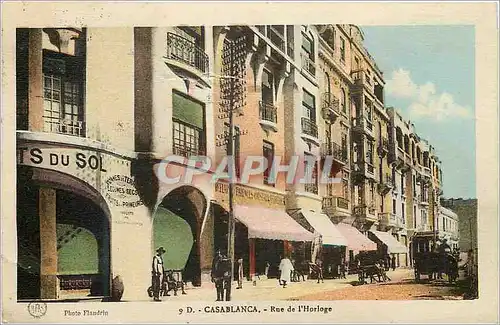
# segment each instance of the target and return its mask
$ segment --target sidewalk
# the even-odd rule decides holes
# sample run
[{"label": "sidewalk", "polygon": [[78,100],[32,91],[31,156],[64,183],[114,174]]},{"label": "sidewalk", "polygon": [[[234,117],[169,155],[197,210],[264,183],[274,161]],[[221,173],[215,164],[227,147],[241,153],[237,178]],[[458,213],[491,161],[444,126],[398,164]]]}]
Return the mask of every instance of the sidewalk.
[{"label": "sidewalk", "polygon": [[[294,282],[290,284],[285,288],[279,285],[277,279],[257,280],[255,287],[250,281],[244,281],[242,289],[236,289],[236,282],[233,286],[232,291],[232,301],[251,301],[288,300],[302,296],[340,289],[347,287],[351,287],[351,282],[359,280],[357,274],[353,274],[344,279],[330,279],[318,284],[316,280],[312,279],[304,282]],[[170,297],[162,297],[162,301],[201,301],[214,302],[216,299],[216,291],[213,283],[208,283],[198,287],[190,287],[186,288],[186,295],[183,295],[178,292],[178,296],[174,296],[172,291]],[[387,273],[392,281],[398,280],[405,278],[412,277],[413,271],[408,269],[397,269]]]}]

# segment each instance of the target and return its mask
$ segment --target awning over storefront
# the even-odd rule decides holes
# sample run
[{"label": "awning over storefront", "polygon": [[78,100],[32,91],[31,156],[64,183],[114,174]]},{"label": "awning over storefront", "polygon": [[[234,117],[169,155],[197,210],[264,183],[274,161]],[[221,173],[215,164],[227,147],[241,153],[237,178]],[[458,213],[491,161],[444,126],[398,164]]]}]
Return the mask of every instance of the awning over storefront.
[{"label": "awning over storefront", "polygon": [[377,244],[361,233],[359,230],[352,226],[344,223],[340,223],[336,225],[341,234],[347,239],[347,245],[349,250],[358,251],[368,251],[377,250]]},{"label": "awning over storefront", "polygon": [[390,232],[386,232],[376,231],[372,230],[374,231],[369,231],[372,233],[383,243],[387,246],[388,250],[388,253],[407,253],[408,251],[407,247],[401,243],[396,240],[397,239],[393,237]]},{"label": "awning over storefront", "polygon": [[333,223],[325,214],[319,213],[309,210],[301,210],[302,215],[306,218],[309,223],[321,236],[322,244],[324,245],[347,246],[347,242],[346,238],[342,235]]},{"label": "awning over storefront", "polygon": [[234,206],[234,216],[248,228],[248,238],[258,238],[276,240],[301,241],[313,241],[315,236],[310,232],[305,229],[294,220],[283,210],[271,209],[267,208],[239,205]]}]

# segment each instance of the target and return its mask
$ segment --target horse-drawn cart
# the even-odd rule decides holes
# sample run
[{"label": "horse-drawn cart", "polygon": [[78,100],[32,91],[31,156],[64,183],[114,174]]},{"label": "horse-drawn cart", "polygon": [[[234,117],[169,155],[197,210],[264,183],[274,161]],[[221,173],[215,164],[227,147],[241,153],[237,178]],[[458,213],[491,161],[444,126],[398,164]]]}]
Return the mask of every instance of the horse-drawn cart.
[{"label": "horse-drawn cart", "polygon": [[423,252],[419,253],[415,253],[414,258],[414,267],[415,277],[416,281],[420,281],[422,275],[427,275],[430,280],[436,277],[440,278],[443,273],[447,275],[447,278],[450,284],[451,283],[455,282],[458,277],[458,261],[456,257],[451,254],[434,252]]}]

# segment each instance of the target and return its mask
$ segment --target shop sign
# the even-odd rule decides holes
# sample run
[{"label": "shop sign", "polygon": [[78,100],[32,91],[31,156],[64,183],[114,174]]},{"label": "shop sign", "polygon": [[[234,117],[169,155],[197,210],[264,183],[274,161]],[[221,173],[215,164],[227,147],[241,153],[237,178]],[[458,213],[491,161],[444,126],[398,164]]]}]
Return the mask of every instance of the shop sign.
[{"label": "shop sign", "polygon": [[31,148],[25,147],[17,147],[17,163],[22,165],[43,166],[48,166],[59,167],[64,166],[73,167],[79,169],[86,169],[97,170],[101,172],[107,172],[103,165],[103,157],[99,155],[86,153],[77,151],[71,154],[63,153],[56,150],[51,150],[47,148],[41,148],[35,147]]},{"label": "shop sign", "polygon": [[[268,204],[285,205],[285,200],[284,196],[277,194],[267,192],[253,189],[239,185],[240,184],[235,184],[235,188],[234,192],[236,199],[243,199],[255,201]],[[215,186],[215,191],[219,193],[228,194],[228,184],[219,182]]]},{"label": "shop sign", "polygon": [[113,205],[118,207],[133,208],[140,206],[144,204],[138,194],[133,178],[123,175],[114,175],[106,179],[105,184],[105,196]]}]

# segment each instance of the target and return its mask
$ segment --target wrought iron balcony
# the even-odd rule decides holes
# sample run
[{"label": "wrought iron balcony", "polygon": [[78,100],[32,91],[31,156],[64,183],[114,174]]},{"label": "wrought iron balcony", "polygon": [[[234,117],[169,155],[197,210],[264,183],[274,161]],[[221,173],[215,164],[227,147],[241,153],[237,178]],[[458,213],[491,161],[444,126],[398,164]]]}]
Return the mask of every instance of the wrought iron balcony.
[{"label": "wrought iron balcony", "polygon": [[302,117],[301,121],[302,133],[314,138],[318,139],[318,128],[316,122],[306,117]]},{"label": "wrought iron balcony", "polygon": [[308,53],[303,52],[301,53],[302,69],[306,71],[310,74],[310,75],[315,76],[316,69],[315,62],[309,57]]},{"label": "wrought iron balcony", "polygon": [[349,200],[343,197],[335,196],[325,196],[322,200],[322,206],[323,212],[330,216],[331,218],[335,218],[338,221],[351,214],[350,211],[350,207]]},{"label": "wrought iron balcony", "polygon": [[189,66],[203,73],[207,73],[208,71],[209,60],[207,55],[204,50],[195,43],[181,36],[174,33],[169,32],[167,35],[167,51],[166,58]]},{"label": "wrought iron balcony", "polygon": [[366,118],[364,117],[359,117],[353,120],[353,131],[361,132],[373,138],[373,123]]},{"label": "wrought iron balcony", "polygon": [[328,156],[332,156],[334,160],[343,165],[345,165],[347,162],[348,157],[347,152],[347,148],[342,148],[341,146],[334,142],[328,141],[330,142],[326,142],[321,145],[321,155],[324,157]]},{"label": "wrought iron balcony", "polygon": [[388,138],[382,137],[379,144],[378,151],[379,155],[383,157],[389,152],[389,140],[387,139]]},{"label": "wrought iron balcony", "polygon": [[329,92],[325,92],[322,96],[322,100],[321,102],[323,117],[326,120],[332,123],[334,123],[336,119],[336,118],[340,116],[340,101],[333,94]]},{"label": "wrought iron balcony", "polygon": [[260,124],[265,128],[273,130],[275,133],[277,130],[277,108],[272,103],[268,103],[260,101],[259,104]]},{"label": "wrought iron balcony", "polygon": [[44,116],[44,131],[47,132],[63,134],[81,137],[85,137],[85,123],[81,120],[75,120],[56,117],[52,117]]},{"label": "wrought iron balcony", "polygon": [[359,218],[374,222],[378,220],[376,210],[373,206],[359,205],[354,208],[354,215]]},{"label": "wrought iron balcony", "polygon": [[379,192],[383,195],[387,194],[393,187],[392,177],[390,174],[386,173],[382,178],[379,184],[378,185]]},{"label": "wrought iron balcony", "polygon": [[304,184],[304,190],[307,192],[315,194],[318,194],[318,184],[314,183],[308,183]]}]

